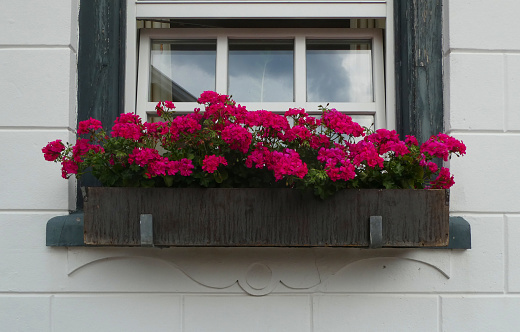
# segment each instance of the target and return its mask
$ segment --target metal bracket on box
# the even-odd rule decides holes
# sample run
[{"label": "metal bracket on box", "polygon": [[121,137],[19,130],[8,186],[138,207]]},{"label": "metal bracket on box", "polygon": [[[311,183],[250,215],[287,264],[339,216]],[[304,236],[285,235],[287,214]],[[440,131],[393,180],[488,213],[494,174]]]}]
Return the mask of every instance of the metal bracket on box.
[{"label": "metal bracket on box", "polygon": [[371,216],[370,219],[370,227],[369,234],[370,232],[369,244],[369,248],[373,249],[382,248],[383,243],[382,236],[382,216]]},{"label": "metal bracket on box", "polygon": [[154,246],[153,239],[153,221],[152,214],[141,214],[140,217],[140,224],[141,246],[144,247],[152,247]]}]

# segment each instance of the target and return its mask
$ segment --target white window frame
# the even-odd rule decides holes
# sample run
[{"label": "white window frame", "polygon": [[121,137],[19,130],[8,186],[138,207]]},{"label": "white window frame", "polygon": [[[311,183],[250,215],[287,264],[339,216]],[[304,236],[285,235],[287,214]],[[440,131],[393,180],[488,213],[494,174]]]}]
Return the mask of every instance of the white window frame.
[{"label": "white window frame", "polygon": [[[153,40],[184,39],[213,39],[217,40],[216,63],[216,91],[223,94],[228,94],[228,42],[232,39],[294,39],[294,102],[250,102],[237,100],[250,110],[265,109],[270,111],[282,113],[291,108],[302,107],[311,112],[317,111],[319,105],[324,105],[329,101],[325,100],[318,102],[307,102],[306,69],[306,39],[331,39],[370,40],[372,45],[373,102],[358,103],[336,102],[330,106],[351,115],[369,115],[377,129],[385,126],[385,115],[384,77],[382,39],[381,29],[142,29],[140,38],[137,97],[137,114],[144,118],[155,113],[154,109],[157,102],[148,102],[150,82],[150,63],[151,45]],[[184,102],[176,102],[176,111],[187,112],[201,106],[196,103]],[[372,124],[365,121],[366,126]]]},{"label": "white window frame", "polygon": [[[135,112],[144,117],[154,109],[144,103],[137,92],[148,91],[148,85],[143,91],[141,86],[137,87],[138,61],[138,37],[136,33],[136,19],[166,18],[187,19],[232,19],[236,18],[265,19],[269,18],[286,19],[386,18],[385,35],[376,38],[384,38],[385,50],[383,59],[373,63],[373,71],[375,75],[384,75],[384,83],[382,88],[374,85],[374,98],[379,110],[368,109],[361,104],[357,109],[350,107],[345,109],[350,114],[375,114],[375,128],[385,127],[389,129],[395,129],[396,124],[395,101],[393,14],[393,0],[257,0],[253,1],[235,0],[179,0],[167,1],[127,0],[127,32],[125,106],[125,112]],[[306,80],[305,65],[295,59],[295,100],[299,101],[307,93],[302,87],[297,88],[297,82]],[[328,30],[338,38],[350,39],[349,32],[356,30],[353,34],[370,35],[367,29],[347,29],[310,29],[315,31]],[[307,103],[303,105],[295,103],[279,103],[262,108],[275,111],[287,106],[292,107],[303,107],[310,111],[315,110],[318,103]],[[308,29],[255,29],[255,34],[260,30],[271,30],[277,39],[292,30],[294,35]],[[154,34],[168,34],[168,29],[156,29],[155,32],[146,32],[148,40],[164,37]],[[208,33],[221,39],[224,34],[209,32],[214,29],[204,29],[204,38],[208,38]],[[223,88],[222,82],[217,81],[216,91],[225,93],[227,85]],[[384,44],[373,38],[373,54],[377,54],[374,49]],[[245,103],[249,110],[255,110],[255,103]],[[295,50],[305,44],[295,40]],[[342,102],[330,106],[340,110]],[[151,54],[141,49],[139,56]],[[217,71],[224,69],[217,61]],[[356,106],[351,103],[344,103],[348,106]],[[250,35],[252,31],[243,31]],[[215,29],[219,30],[235,30],[233,29]],[[219,49],[217,55],[224,51]],[[326,38],[322,35],[316,38]],[[240,35],[235,32],[234,37]],[[313,36],[309,32],[306,36]],[[227,63],[225,68],[227,74]]]}]

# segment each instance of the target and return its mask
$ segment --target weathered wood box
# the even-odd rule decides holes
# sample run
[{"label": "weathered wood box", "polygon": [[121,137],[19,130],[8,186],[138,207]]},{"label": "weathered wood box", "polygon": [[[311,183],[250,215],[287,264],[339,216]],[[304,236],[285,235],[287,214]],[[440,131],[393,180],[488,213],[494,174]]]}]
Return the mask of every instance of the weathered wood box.
[{"label": "weathered wood box", "polygon": [[382,246],[398,247],[446,246],[448,242],[449,224],[449,211],[447,190],[342,190],[328,200],[321,200],[308,193],[290,189],[261,189],[237,188],[227,189],[167,188],[116,188],[92,187],[87,189],[87,199],[85,206],[84,241],[90,245],[141,246],[140,217],[144,214],[151,214],[153,224],[153,245],[158,246],[271,246],[275,247],[296,246],[370,246],[370,216],[382,216]]}]

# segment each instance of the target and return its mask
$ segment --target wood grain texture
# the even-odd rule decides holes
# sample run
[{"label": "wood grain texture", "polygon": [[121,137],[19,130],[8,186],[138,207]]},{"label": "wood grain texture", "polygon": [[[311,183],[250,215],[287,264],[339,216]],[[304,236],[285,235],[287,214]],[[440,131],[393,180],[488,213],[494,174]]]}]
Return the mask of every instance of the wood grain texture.
[{"label": "wood grain texture", "polygon": [[411,1],[394,1],[396,68],[396,81],[397,123],[398,131],[402,136],[411,134],[416,136],[421,143],[427,140],[430,136],[443,131],[443,110],[442,25],[442,0],[411,0]]},{"label": "wood grain texture", "polygon": [[[105,129],[109,130],[120,113],[124,113],[124,98],[126,34],[126,0],[90,0],[81,2],[78,21],[79,27],[78,70],[77,92],[78,112],[78,123],[92,117],[101,121]],[[81,186],[101,186],[100,182],[90,173],[86,173],[81,180]],[[77,208],[81,209],[83,205],[81,194],[78,190]]]},{"label": "wood grain texture", "polygon": [[445,190],[342,190],[330,199],[322,201],[311,194],[289,189],[208,189],[186,188],[179,189],[159,188],[88,188],[88,200],[85,204],[85,244],[135,246],[140,245],[139,214],[153,214],[154,245],[159,246],[314,246],[357,246],[364,247],[369,245],[369,216],[378,215],[383,217],[383,247],[444,246],[448,244],[449,214]]}]

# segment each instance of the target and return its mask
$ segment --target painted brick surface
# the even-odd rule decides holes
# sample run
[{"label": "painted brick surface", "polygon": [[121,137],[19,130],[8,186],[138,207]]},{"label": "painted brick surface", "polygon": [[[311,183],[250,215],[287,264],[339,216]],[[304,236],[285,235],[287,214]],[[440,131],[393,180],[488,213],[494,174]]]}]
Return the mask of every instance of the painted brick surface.
[{"label": "painted brick surface", "polygon": [[[76,50],[77,30],[78,0],[52,0],[43,2],[36,0],[25,0],[22,7],[18,1],[3,1],[0,13],[0,31],[4,31],[0,36],[0,44],[17,46],[34,45],[45,45],[54,46],[59,45],[66,46],[70,45]],[[36,22],[33,18],[37,18]]]},{"label": "painted brick surface", "polygon": [[184,301],[184,331],[188,332],[207,331],[218,331],[235,332],[246,331],[250,332],[279,331],[289,331],[302,332],[311,331],[310,324],[310,298],[306,296],[273,296],[266,297],[230,296],[185,296]]},{"label": "painted brick surface", "polygon": [[505,54],[506,68],[506,106],[505,129],[508,130],[520,130],[520,52],[517,54]]},{"label": "painted brick surface", "polygon": [[388,296],[353,295],[343,296],[322,296],[318,295],[313,297],[313,306],[314,312],[313,319],[315,332],[336,331],[418,331],[438,331],[437,297],[405,296],[394,295]]},{"label": "painted brick surface", "polygon": [[448,297],[442,296],[442,331],[449,332],[471,331],[476,332],[498,331],[511,332],[517,331],[520,324],[520,315],[518,315],[520,304],[520,297],[506,297],[500,296],[486,297],[472,296]]},{"label": "painted brick surface", "polygon": [[452,172],[455,176],[456,185],[451,189],[450,210],[455,212],[460,211],[487,212],[520,212],[519,198],[520,194],[520,187],[517,174],[517,167],[520,163],[520,154],[515,152],[520,145],[520,134],[516,133],[497,134],[487,133],[478,134],[466,133],[456,133],[456,137],[463,140],[467,147],[467,155],[462,158],[455,158],[450,163]]},{"label": "painted brick surface", "polygon": [[504,56],[500,54],[451,53],[448,60],[450,68],[449,97],[449,106],[450,112],[449,125],[452,130],[476,130],[480,129],[493,130],[502,130],[504,125]]},{"label": "painted brick surface", "polygon": [[2,119],[1,126],[25,126],[70,127],[70,117],[75,123],[75,117],[70,116],[70,111],[75,112],[75,76],[76,72],[75,65],[75,55],[68,47],[47,49],[43,48],[17,49],[0,49],[0,91],[10,98],[2,98],[2,109],[4,114],[11,114]]},{"label": "painted brick surface", "polygon": [[16,209],[69,210],[68,181],[61,179],[60,165],[46,161],[43,157],[41,150],[48,142],[59,138],[65,141],[69,140],[69,135],[67,131],[63,130],[0,130],[0,154],[4,160],[9,160],[9,163],[5,162],[0,163],[0,174],[2,174],[2,185],[0,189],[0,209]]},{"label": "painted brick surface", "polygon": [[173,295],[122,294],[112,295],[77,295],[67,296],[55,295],[52,300],[52,319],[53,331],[59,332],[76,331],[170,331],[181,331],[181,297]]},{"label": "painted brick surface", "polygon": [[[4,115],[0,128],[0,331],[357,331],[517,331],[520,324],[520,187],[517,174],[520,144],[520,42],[515,22],[520,10],[520,0],[445,0],[445,94],[446,128],[468,145],[468,156],[450,161],[457,182],[451,192],[451,207],[454,215],[461,215],[471,223],[473,248],[467,251],[403,250],[394,249],[374,250],[347,249],[293,250],[260,248],[248,250],[151,249],[59,248],[45,248],[45,224],[52,216],[65,213],[75,205],[74,184],[60,179],[60,166],[44,161],[40,149],[49,141],[58,138],[70,140],[69,128],[76,124],[76,93],[77,1],[55,0],[41,2],[30,0],[3,4],[0,15],[0,73],[0,109]],[[248,275],[251,263],[268,265],[273,271],[273,291],[261,297],[248,295],[242,285],[266,282],[265,276]],[[28,24],[27,17],[37,17],[38,24]]]},{"label": "painted brick surface", "polygon": [[[67,255],[66,277],[67,281],[67,291],[82,292],[148,292],[159,293],[170,292],[174,293],[197,292],[211,292],[211,290],[194,281],[173,263],[153,257],[143,257],[143,252],[137,248],[127,248],[130,252],[126,255],[114,253],[111,258],[103,258],[76,269],[73,262],[77,259],[76,255],[82,255],[81,251],[69,251]],[[233,290],[237,293],[243,293],[237,286]],[[207,273],[214,273],[214,270],[207,269]],[[215,289],[214,292],[224,292],[220,289]],[[233,291],[226,288],[225,292]]]},{"label": "painted brick surface", "polygon": [[[374,252],[363,260],[359,260],[349,265],[343,265],[328,279],[323,281],[321,291],[327,293],[412,293],[457,292],[504,292],[504,249],[503,245],[504,235],[504,221],[502,215],[492,216],[465,215],[464,218],[470,222],[472,230],[472,243],[473,249],[464,251],[415,250],[416,254],[407,256],[407,252],[415,252],[401,249],[395,256],[381,257],[387,253],[389,249]],[[336,254],[330,254],[317,264],[332,266],[353,255],[350,251],[345,251]]]},{"label": "painted brick surface", "polygon": [[44,292],[58,292],[66,289],[70,281],[66,273],[66,258],[66,250],[61,249],[50,251],[45,249],[38,251],[34,250],[28,251],[17,249],[4,250],[2,254],[4,257],[0,262],[0,292],[30,294]]},{"label": "painted brick surface", "polygon": [[[0,252],[10,250],[15,250],[27,252],[32,251],[42,251],[45,246],[45,235],[46,221],[56,215],[56,212],[49,212],[29,213],[7,212],[0,212]],[[63,215],[67,214],[68,212],[64,210]]]},{"label": "painted brick surface", "polygon": [[45,295],[43,296],[13,296],[0,294],[0,330],[4,331],[29,332],[35,331],[44,332],[51,332],[50,313],[50,296]]},{"label": "painted brick surface", "polygon": [[520,215],[506,215],[506,227],[507,231],[506,236],[506,242],[508,253],[506,265],[507,285],[506,291],[516,293],[520,293],[520,220]]},{"label": "painted brick surface", "polygon": [[451,48],[461,48],[491,50],[520,50],[520,40],[517,35],[520,31],[518,27],[514,27],[504,22],[513,22],[517,20],[520,12],[520,3],[516,0],[448,0],[449,16],[449,39]]}]

